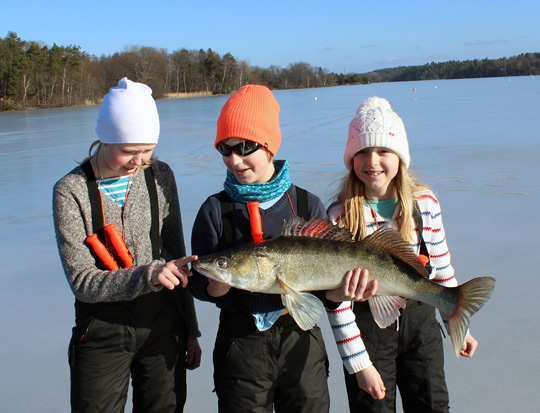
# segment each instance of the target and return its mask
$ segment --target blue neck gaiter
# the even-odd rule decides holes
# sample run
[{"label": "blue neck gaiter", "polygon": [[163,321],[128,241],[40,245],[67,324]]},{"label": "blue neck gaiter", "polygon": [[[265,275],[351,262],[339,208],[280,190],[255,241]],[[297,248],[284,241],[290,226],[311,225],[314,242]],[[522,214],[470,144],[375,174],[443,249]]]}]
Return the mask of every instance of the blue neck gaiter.
[{"label": "blue neck gaiter", "polygon": [[288,162],[284,160],[275,160],[274,165],[276,170],[276,174],[273,179],[264,183],[240,184],[231,172],[227,169],[227,176],[223,186],[225,190],[233,200],[238,202],[247,203],[255,201],[260,202],[264,202],[281,197],[291,185]]}]

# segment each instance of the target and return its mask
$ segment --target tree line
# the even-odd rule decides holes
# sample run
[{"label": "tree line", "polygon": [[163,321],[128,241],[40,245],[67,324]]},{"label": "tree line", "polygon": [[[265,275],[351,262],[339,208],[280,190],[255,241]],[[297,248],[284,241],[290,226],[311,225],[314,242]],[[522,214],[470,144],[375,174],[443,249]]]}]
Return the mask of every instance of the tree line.
[{"label": "tree line", "polygon": [[379,83],[384,82],[411,81],[472,78],[540,75],[540,53],[527,53],[508,58],[459,61],[452,61],[437,63],[432,62],[421,66],[413,66],[382,69],[363,74],[353,73],[336,75],[337,84]]},{"label": "tree line", "polygon": [[310,88],[363,83],[479,77],[537,75],[540,68],[540,53],[528,53],[513,57],[494,60],[455,61],[379,70],[367,73],[335,74],[322,67],[315,67],[305,62],[291,63],[285,68],[273,65],[268,68],[252,66],[245,60],[239,60],[229,53],[222,55],[211,50],[189,50],[182,48],[169,53],[166,49],[140,46],[133,46],[108,56],[90,55],[76,45],[60,46],[54,43],[52,47],[33,41],[21,40],[15,32],[9,32],[5,38],[0,38],[0,111],[30,108],[45,108],[99,103],[110,87],[116,85],[119,79],[126,76],[132,80],[148,84],[153,90],[155,99],[174,94],[229,94],[246,84],[262,84],[274,89]]},{"label": "tree line", "polygon": [[229,94],[246,84],[264,84],[273,89],[321,87],[336,85],[335,76],[321,67],[316,68],[304,62],[292,63],[286,68],[272,66],[268,69],[252,66],[245,60],[237,60],[230,52],[222,56],[211,50],[188,50],[183,48],[169,53],[164,49],[151,47],[133,46],[109,56],[96,57],[81,50],[80,46],[59,46],[55,44],[51,47],[32,41],[21,40],[15,32],[9,32],[6,38],[0,38],[0,110],[55,107],[99,103],[103,96],[124,76],[149,85],[153,90],[154,98],[180,93]]}]

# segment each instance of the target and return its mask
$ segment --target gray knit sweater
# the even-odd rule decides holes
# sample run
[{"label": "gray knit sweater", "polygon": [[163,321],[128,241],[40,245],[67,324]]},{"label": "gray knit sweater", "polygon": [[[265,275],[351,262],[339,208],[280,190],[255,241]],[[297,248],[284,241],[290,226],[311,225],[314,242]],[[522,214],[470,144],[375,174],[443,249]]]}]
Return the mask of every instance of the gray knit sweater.
[{"label": "gray knit sweater", "polygon": [[[55,184],[53,191],[53,213],[56,236],[59,252],[65,274],[72,290],[78,300],[87,303],[129,301],[148,293],[160,291],[163,287],[152,285],[151,275],[154,268],[162,263],[185,256],[185,249],[179,202],[176,184],[173,172],[167,164],[157,161],[152,164],[158,195],[161,248],[161,257],[159,261],[152,259],[152,248],[150,236],[151,218],[149,196],[143,172],[139,172],[133,180],[124,209],[125,242],[134,259],[134,266],[128,269],[106,271],[98,269],[85,239],[93,233],[90,201],[84,173],[79,165]],[[179,287],[174,290],[180,297],[181,311],[186,323],[190,337],[200,337],[193,299],[188,289]],[[122,209],[107,196],[102,197],[106,223],[114,222],[119,231],[122,232]]]}]

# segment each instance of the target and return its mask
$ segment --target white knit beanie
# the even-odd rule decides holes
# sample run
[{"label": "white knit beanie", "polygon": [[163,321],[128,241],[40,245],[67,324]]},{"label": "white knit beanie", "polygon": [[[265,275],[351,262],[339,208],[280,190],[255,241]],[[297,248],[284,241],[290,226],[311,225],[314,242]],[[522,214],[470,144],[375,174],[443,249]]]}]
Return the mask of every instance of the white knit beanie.
[{"label": "white knit beanie", "polygon": [[109,144],[157,144],[160,131],[159,117],[151,88],[144,84],[134,82],[124,77],[119,82],[117,87],[113,87],[105,96],[98,115],[96,130],[97,135],[101,142]]},{"label": "white knit beanie", "polygon": [[406,168],[410,166],[410,159],[409,148],[406,131],[402,120],[392,109],[390,104],[386,99],[377,97],[370,97],[363,102],[358,109],[356,115],[350,123],[348,139],[344,157],[345,166],[350,170],[352,167],[354,157],[361,149],[372,147],[380,147],[390,149],[398,155]]}]

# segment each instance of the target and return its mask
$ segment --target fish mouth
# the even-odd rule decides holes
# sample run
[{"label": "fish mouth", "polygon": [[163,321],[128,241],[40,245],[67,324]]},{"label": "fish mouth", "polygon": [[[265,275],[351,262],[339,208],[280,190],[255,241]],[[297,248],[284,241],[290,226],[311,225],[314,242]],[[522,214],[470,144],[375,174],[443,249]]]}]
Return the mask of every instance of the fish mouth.
[{"label": "fish mouth", "polygon": [[200,262],[196,261],[193,264],[194,269],[201,274],[209,278],[222,283],[224,282],[223,278],[222,278],[217,274],[202,266],[201,266]]}]

